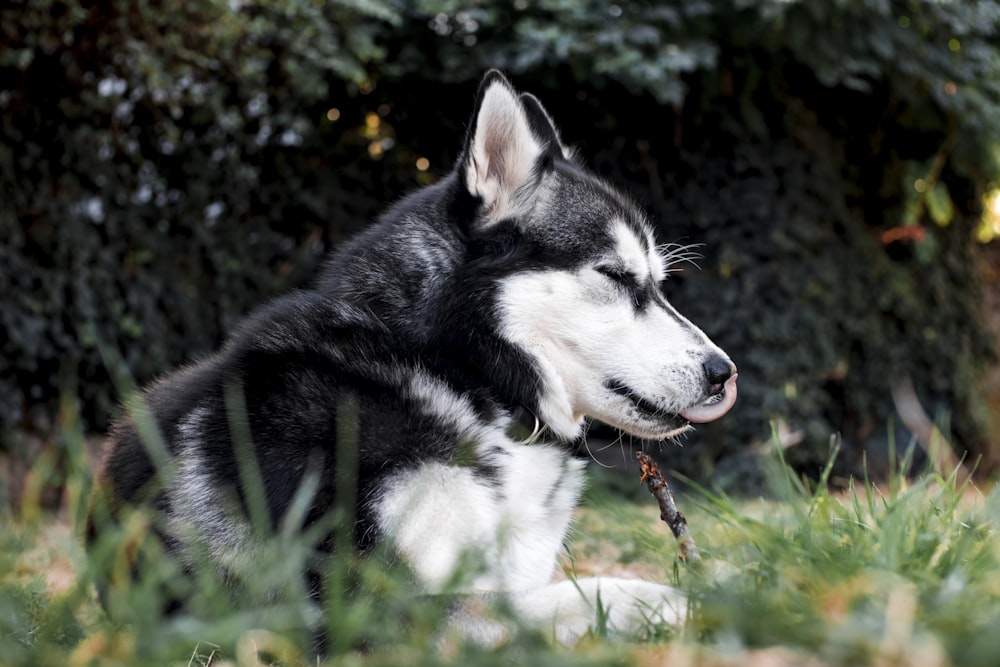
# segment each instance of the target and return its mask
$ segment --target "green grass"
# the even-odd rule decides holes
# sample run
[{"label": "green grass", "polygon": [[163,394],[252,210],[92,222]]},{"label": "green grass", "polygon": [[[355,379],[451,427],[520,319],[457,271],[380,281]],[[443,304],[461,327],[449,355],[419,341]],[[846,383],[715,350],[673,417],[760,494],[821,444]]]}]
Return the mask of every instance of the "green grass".
[{"label": "green grass", "polygon": [[[437,641],[447,600],[410,597],[402,575],[347,558],[337,560],[331,574],[349,593],[333,596],[322,611],[303,603],[297,572],[309,554],[292,534],[279,535],[255,560],[257,586],[237,604],[211,577],[186,578],[160,559],[145,537],[147,524],[140,515],[126,529],[106,529],[89,559],[77,539],[89,486],[87,470],[78,462],[70,464],[65,506],[58,517],[40,513],[29,497],[18,512],[0,518],[0,665],[311,665],[308,625],[324,617],[335,628],[326,665],[458,664],[503,665],[743,664],[753,660],[765,665],[951,665],[995,667],[1000,659],[1000,490],[985,492],[930,474],[909,481],[899,474],[881,487],[859,481],[846,493],[832,495],[822,486],[806,487],[777,460],[769,499],[735,500],[715,491],[689,491],[677,498],[705,560],[700,567],[676,561],[677,547],[651,498],[625,499],[598,486],[589,495],[563,568],[572,574],[630,573],[677,585],[688,592],[694,601],[689,621],[681,628],[649,627],[631,642],[602,637],[598,613],[594,633],[574,649],[553,645],[543,633],[523,631],[502,648],[490,650]],[[120,569],[123,549],[140,546],[146,575],[110,600],[120,611],[112,620],[97,603],[92,581]],[[198,613],[164,618],[158,608],[165,587],[193,601]],[[75,457],[82,449],[72,442],[68,449]],[[51,466],[40,465],[37,475],[45,476]]]}]

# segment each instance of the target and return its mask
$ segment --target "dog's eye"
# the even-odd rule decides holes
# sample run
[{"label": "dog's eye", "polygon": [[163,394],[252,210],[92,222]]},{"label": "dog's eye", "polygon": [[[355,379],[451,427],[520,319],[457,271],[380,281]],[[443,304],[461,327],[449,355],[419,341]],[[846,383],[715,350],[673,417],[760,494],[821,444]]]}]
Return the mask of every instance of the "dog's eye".
[{"label": "dog's eye", "polygon": [[642,287],[640,283],[632,273],[616,266],[602,266],[595,269],[609,279],[630,298],[634,306],[638,309],[642,309],[648,300],[650,295],[649,290]]},{"label": "dog's eye", "polygon": [[635,284],[635,280],[632,274],[616,266],[602,266],[595,269],[600,273],[614,282],[627,287],[631,287]]}]

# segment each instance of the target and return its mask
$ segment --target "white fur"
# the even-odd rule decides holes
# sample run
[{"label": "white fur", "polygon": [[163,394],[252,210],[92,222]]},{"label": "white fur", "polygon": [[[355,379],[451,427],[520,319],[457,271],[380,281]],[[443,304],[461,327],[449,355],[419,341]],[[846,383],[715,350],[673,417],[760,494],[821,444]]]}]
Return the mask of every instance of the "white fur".
[{"label": "white fur", "polygon": [[599,601],[607,618],[607,628],[611,634],[623,635],[640,630],[644,623],[677,625],[685,620],[687,609],[687,600],[683,594],[670,587],[646,581],[607,577],[594,577],[556,582],[544,588],[525,591],[515,596],[507,596],[520,617],[538,624],[550,622],[558,640],[564,643],[574,643],[596,624]]},{"label": "white fur", "polygon": [[408,389],[411,398],[421,403],[426,412],[440,420],[442,424],[448,425],[469,436],[478,439],[482,434],[483,425],[478,418],[472,405],[468,398],[451,391],[445,383],[422,371],[414,371],[410,379]]},{"label": "white fur", "polygon": [[637,410],[629,399],[607,388],[609,380],[626,380],[639,396],[657,405],[666,414],[675,414],[704,400],[703,362],[710,354],[726,355],[703,333],[660,298],[638,314],[619,288],[597,269],[604,264],[623,268],[644,284],[665,272],[662,261],[651,243],[648,251],[633,231],[622,222],[613,225],[614,251],[597,264],[572,270],[527,272],[506,279],[500,296],[503,334],[533,357],[542,376],[543,386],[540,409],[542,419],[563,438],[578,437],[585,416],[593,417],[641,437],[664,439],[679,433]]},{"label": "white fur", "polygon": [[[504,593],[499,596],[517,616],[521,622],[549,631],[556,640],[565,644],[574,644],[590,630],[596,630],[599,613],[604,612],[605,628],[611,635],[625,637],[642,631],[644,627],[684,623],[688,604],[686,597],[676,589],[646,581],[607,577],[592,577],[572,580],[564,580],[533,589]],[[497,645],[509,638],[510,628],[472,599],[453,614],[450,627],[460,638],[484,645]]]},{"label": "white fur", "polygon": [[[583,485],[583,460],[573,458],[562,448],[543,445],[524,446],[508,439],[498,427],[489,436],[479,441],[479,447],[499,468],[497,488],[478,480],[471,469],[434,461],[396,477],[384,487],[378,510],[378,522],[427,592],[495,593],[505,600],[521,621],[552,632],[557,641],[573,643],[597,624],[599,601],[607,615],[607,630],[626,635],[646,623],[682,623],[687,609],[684,595],[669,587],[639,580],[592,578],[552,582],[559,551],[564,540]],[[492,645],[507,639],[509,627],[469,604],[454,616],[450,627],[465,639]]]},{"label": "white fur", "polygon": [[656,283],[662,282],[666,277],[669,269],[651,232],[647,232],[646,237],[648,249],[647,252],[647,258],[652,274],[653,281]]},{"label": "white fur", "polygon": [[[488,424],[478,420],[467,400],[426,375],[417,372],[409,388],[412,397],[469,438],[477,455],[498,469],[493,484],[477,478],[473,468],[442,462],[427,462],[416,469],[396,475],[383,488],[376,508],[378,524],[410,567],[425,592],[495,593],[501,596],[522,621],[552,631],[557,641],[573,643],[596,624],[598,599],[608,615],[608,630],[625,634],[646,622],[677,623],[684,619],[686,603],[682,595],[672,588],[638,580],[592,578],[551,583],[559,555],[584,483],[584,460],[574,458],[562,447],[540,444],[525,446],[506,436],[507,419]],[[510,629],[490,616],[467,608],[454,616],[451,628],[465,639],[494,645],[507,637]]]},{"label": "white fur", "polygon": [[[560,547],[564,539],[583,484],[583,462],[570,457],[563,449],[545,445],[524,446],[509,439],[498,424],[483,433],[474,441],[479,455],[498,468],[496,487],[477,478],[472,468],[431,461],[412,471],[400,474],[385,486],[378,508],[380,524],[430,593],[449,587],[469,591],[519,590],[543,585],[551,579]],[[468,570],[460,582],[451,579],[463,564]]]},{"label": "white fur", "polygon": [[649,243],[649,234],[645,235],[646,246],[641,240],[624,221],[616,220],[611,225],[611,231],[614,242],[610,258],[612,262],[620,262],[624,268],[643,281],[662,273],[663,269],[660,257],[655,252],[655,245]]},{"label": "white fur", "polygon": [[167,532],[184,544],[201,546],[186,548],[181,555],[189,565],[193,565],[198,557],[197,550],[202,547],[208,547],[208,555],[215,564],[231,571],[249,573],[254,565],[260,546],[252,537],[252,530],[245,516],[233,505],[235,497],[227,497],[212,475],[202,453],[203,440],[202,423],[207,413],[206,408],[196,408],[177,426],[182,437],[180,451],[176,458],[176,471],[168,489],[168,496],[174,509],[167,523]]}]

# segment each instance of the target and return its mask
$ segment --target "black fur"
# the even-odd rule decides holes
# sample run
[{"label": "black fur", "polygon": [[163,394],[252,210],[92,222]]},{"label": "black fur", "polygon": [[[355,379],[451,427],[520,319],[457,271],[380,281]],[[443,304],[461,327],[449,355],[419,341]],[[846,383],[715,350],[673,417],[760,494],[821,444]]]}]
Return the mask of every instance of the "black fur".
[{"label": "black fur", "polygon": [[[171,457],[179,456],[184,437],[181,431],[186,416],[200,409],[205,471],[219,488],[230,489],[247,512],[225,394],[227,385],[241,391],[255,459],[262,472],[268,520],[277,529],[307,471],[319,464],[321,482],[308,517],[313,522],[331,507],[336,494],[338,407],[346,394],[357,403],[357,492],[355,548],[369,550],[380,535],[367,509],[381,482],[399,470],[429,461],[451,461],[461,443],[459,436],[414,406],[402,389],[411,369],[423,369],[472,399],[485,420],[524,406],[536,414],[538,378],[528,359],[498,335],[493,325],[497,280],[519,268],[564,263],[565,248],[525,236],[514,223],[477,227],[478,198],[466,189],[460,176],[475,129],[475,112],[456,170],[437,183],[408,195],[384,214],[379,221],[333,254],[313,287],[285,295],[259,308],[237,327],[219,351],[153,384],[141,394]],[[169,501],[157,485],[156,470],[134,420],[127,415],[112,430],[100,472],[101,498],[113,516],[126,504],[151,503],[170,514]],[[536,99],[532,122],[546,141],[558,141]],[[470,462],[485,480],[493,474],[489,463]],[[477,110],[484,90],[503,76],[490,72],[481,86]],[[543,168],[550,169],[562,155],[549,157]],[[175,545],[165,534],[168,550]],[[586,236],[574,241],[586,245]]]}]

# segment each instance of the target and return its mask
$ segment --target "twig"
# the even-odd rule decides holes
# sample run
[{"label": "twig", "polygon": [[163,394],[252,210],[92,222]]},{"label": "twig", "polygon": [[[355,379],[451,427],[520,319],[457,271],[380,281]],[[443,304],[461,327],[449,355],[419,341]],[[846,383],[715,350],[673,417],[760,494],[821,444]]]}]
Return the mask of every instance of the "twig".
[{"label": "twig", "polygon": [[700,554],[688,531],[686,518],[677,508],[672,493],[657,464],[650,456],[638,450],[635,455],[639,462],[642,473],[640,484],[645,483],[648,489],[657,501],[661,510],[660,517],[670,528],[680,545],[682,560],[690,562],[700,561]]}]

